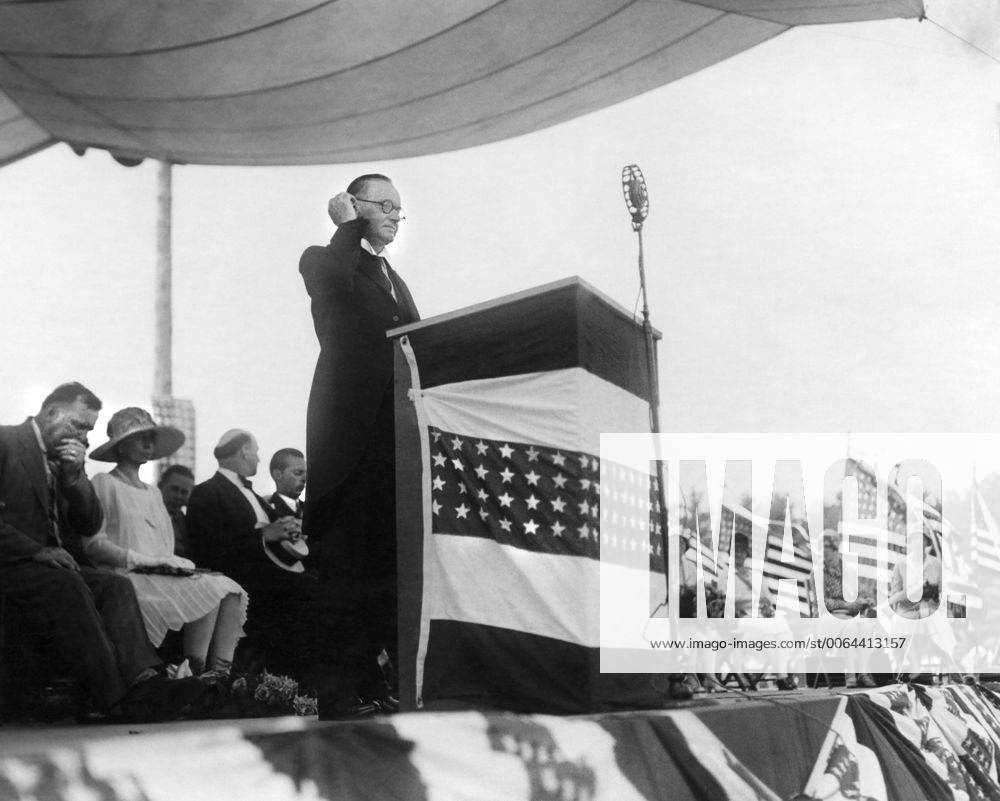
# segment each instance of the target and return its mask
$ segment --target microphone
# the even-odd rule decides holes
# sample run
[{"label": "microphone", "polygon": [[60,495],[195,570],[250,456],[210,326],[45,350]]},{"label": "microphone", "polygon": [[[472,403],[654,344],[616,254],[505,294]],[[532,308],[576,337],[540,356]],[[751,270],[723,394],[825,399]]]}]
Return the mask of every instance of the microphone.
[{"label": "microphone", "polygon": [[649,204],[648,194],[644,178],[640,169],[637,165],[633,164],[622,168],[622,181],[623,193],[627,211],[631,215],[633,230],[638,231],[641,227],[648,214]]}]

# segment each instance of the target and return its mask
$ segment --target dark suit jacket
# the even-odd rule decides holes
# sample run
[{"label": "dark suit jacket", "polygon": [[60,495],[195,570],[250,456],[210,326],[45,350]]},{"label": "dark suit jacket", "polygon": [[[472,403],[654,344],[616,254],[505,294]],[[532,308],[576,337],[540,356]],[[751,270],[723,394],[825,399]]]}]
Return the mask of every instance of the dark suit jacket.
[{"label": "dark suit jacket", "polygon": [[[264,552],[260,532],[256,529],[257,517],[251,505],[240,490],[225,476],[217,472],[212,478],[194,487],[187,508],[186,523],[189,542],[198,564],[222,572],[242,584],[261,573],[281,570],[270,561]],[[270,519],[276,519],[273,511],[267,501],[257,497]]]},{"label": "dark suit jacket", "polygon": [[288,506],[279,493],[275,492],[268,500],[275,512],[276,518],[288,516],[297,517],[301,518],[301,512],[297,512]]},{"label": "dark suit jacket", "polygon": [[307,457],[309,468],[306,493],[310,501],[305,510],[305,532],[310,534],[310,516],[352,471],[373,434],[377,411],[391,385],[394,373],[392,343],[385,338],[386,330],[420,319],[406,284],[393,270],[389,271],[399,301],[394,300],[377,279],[381,261],[359,246],[367,221],[358,218],[339,227],[328,247],[310,246],[301,256],[299,269],[311,300],[312,318],[321,349],[314,374],[307,414]]},{"label": "dark suit jacket", "polygon": [[[275,512],[276,518],[287,516],[297,517],[301,519],[303,516],[303,511],[307,504],[300,502],[300,510],[297,514],[284,502],[279,493],[275,492],[269,499],[271,505]],[[313,538],[308,541],[309,554],[302,560],[306,569],[318,569],[321,544],[318,539]]]},{"label": "dark suit jacket", "polygon": [[[49,516],[50,503],[43,455],[30,421],[17,426],[0,426],[0,564],[10,564],[31,559],[36,552],[50,543],[51,527]],[[83,564],[90,564],[83,556],[81,537],[94,535],[99,529],[103,520],[102,510],[89,479],[84,475],[71,487],[60,486],[57,495],[60,536],[64,548]]]}]

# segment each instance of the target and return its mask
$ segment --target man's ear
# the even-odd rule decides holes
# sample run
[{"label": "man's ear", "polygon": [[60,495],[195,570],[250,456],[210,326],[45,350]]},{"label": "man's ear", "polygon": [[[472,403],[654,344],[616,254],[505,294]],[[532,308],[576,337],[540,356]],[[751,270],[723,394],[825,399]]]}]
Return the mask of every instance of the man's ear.
[{"label": "man's ear", "polygon": [[356,207],[357,211],[357,218],[363,221],[364,229],[364,235],[367,235],[371,224],[371,211],[367,208],[368,204],[361,204]]}]

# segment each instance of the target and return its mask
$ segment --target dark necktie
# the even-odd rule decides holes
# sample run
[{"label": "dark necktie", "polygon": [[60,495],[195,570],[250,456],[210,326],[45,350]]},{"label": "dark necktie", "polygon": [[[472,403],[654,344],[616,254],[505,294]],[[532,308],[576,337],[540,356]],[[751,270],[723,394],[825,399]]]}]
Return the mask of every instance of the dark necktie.
[{"label": "dark necktie", "polygon": [[48,464],[47,477],[47,484],[49,505],[48,514],[50,526],[49,544],[57,547],[61,547],[61,540],[59,531],[58,512],[58,500],[57,477],[59,469],[59,461],[46,460]]},{"label": "dark necktie", "polygon": [[240,481],[244,487],[252,492],[253,488],[252,482],[248,479],[244,477],[240,476]]},{"label": "dark necktie", "polygon": [[392,284],[387,274],[386,263],[384,259],[377,256],[378,264],[376,271],[376,280],[382,289],[391,295],[393,290]]}]

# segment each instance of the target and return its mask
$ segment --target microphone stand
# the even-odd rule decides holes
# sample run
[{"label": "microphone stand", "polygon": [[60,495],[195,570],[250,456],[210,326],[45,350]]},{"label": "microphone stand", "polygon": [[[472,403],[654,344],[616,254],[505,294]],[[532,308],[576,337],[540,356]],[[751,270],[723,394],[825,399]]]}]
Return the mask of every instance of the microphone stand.
[{"label": "microphone stand", "polygon": [[643,221],[633,218],[632,227],[637,234],[638,242],[638,264],[642,301],[643,328],[646,348],[647,373],[650,383],[650,417],[651,429],[653,433],[660,433],[659,406],[658,371],[655,356],[655,344],[652,326],[650,320],[644,262],[643,240],[642,235]]},{"label": "microphone stand", "polygon": [[[660,434],[658,371],[655,354],[655,341],[649,313],[645,270],[642,232],[644,220],[636,214],[632,218],[632,226],[638,237],[638,264],[642,302],[643,331],[645,343],[647,376],[649,383],[650,425],[653,434]],[[656,458],[657,501],[659,508],[659,519],[665,578],[667,570],[667,521],[662,464],[662,460]]]},{"label": "microphone stand", "polygon": [[[649,382],[650,424],[653,435],[660,433],[658,369],[655,353],[655,339],[650,319],[645,271],[642,230],[644,219],[636,213],[632,218],[632,227],[638,237],[638,264],[642,302],[643,329],[645,344],[647,375]],[[662,459],[655,459],[656,499],[658,506],[657,520],[660,527],[660,538],[663,557],[664,579],[667,591],[667,600],[669,596],[668,576],[669,572],[667,511]],[[683,700],[692,697],[692,688],[686,683],[687,675],[682,673],[668,674],[667,697],[676,700]],[[657,443],[656,452],[660,451]]]}]

